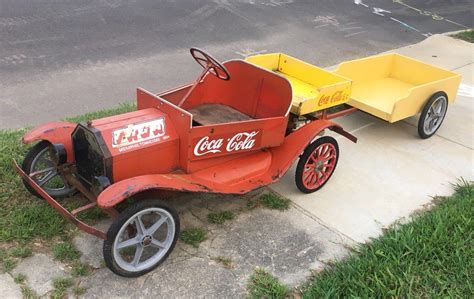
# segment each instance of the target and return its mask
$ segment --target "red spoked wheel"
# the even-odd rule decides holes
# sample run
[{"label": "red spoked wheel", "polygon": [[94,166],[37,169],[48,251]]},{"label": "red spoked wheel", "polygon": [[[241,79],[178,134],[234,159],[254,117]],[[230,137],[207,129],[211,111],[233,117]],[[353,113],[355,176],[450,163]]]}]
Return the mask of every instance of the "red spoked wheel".
[{"label": "red spoked wheel", "polygon": [[304,193],[311,193],[316,191],[323,187],[333,174],[337,164],[339,156],[339,150],[337,142],[333,137],[325,136],[320,138],[308,145],[302,155],[301,155],[296,168],[295,178],[298,189]]}]

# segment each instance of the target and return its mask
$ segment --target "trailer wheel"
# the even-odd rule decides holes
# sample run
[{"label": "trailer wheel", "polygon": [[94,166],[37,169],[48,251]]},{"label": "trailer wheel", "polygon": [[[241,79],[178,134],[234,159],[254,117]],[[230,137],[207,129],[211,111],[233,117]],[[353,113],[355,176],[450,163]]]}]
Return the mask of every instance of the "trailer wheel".
[{"label": "trailer wheel", "polygon": [[434,135],[441,125],[445,117],[447,110],[448,106],[448,102],[446,93],[442,92],[438,92],[433,94],[425,105],[420,116],[418,124],[418,133],[421,139],[426,139]]},{"label": "trailer wheel", "polygon": [[[33,179],[37,184],[41,186],[43,190],[51,196],[56,198],[67,197],[76,191],[74,187],[68,185],[65,179],[60,175],[51,159],[49,151],[50,142],[43,140],[34,145],[27,153],[22,164],[22,168],[25,173],[29,175],[33,173],[37,173],[33,177]],[[41,197],[27,182],[23,181],[26,188],[31,194],[40,198]]]},{"label": "trailer wheel", "polygon": [[336,167],[339,156],[339,150],[337,141],[333,138],[328,136],[324,136],[309,144],[305,149],[298,162],[295,175],[296,185],[301,192],[306,193],[311,193],[317,191],[325,185],[332,175]]},{"label": "trailer wheel", "polygon": [[104,242],[103,247],[103,255],[107,266],[110,270],[118,275],[125,277],[138,277],[153,270],[165,260],[174,248],[179,234],[180,224],[177,212],[161,200],[147,199],[138,202],[126,209],[114,220],[107,233],[107,238]]}]

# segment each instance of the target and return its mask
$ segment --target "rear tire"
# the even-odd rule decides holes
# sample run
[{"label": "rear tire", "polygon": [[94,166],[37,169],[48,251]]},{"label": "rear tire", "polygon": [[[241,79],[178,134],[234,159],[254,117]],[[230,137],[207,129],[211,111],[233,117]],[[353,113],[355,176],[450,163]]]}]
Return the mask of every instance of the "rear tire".
[{"label": "rear tire", "polygon": [[[137,277],[145,274],[153,270],[166,260],[176,244],[179,235],[180,227],[179,218],[176,211],[161,200],[149,199],[145,199],[133,204],[122,212],[119,215],[113,222],[107,232],[107,238],[103,244],[103,254],[106,265],[111,271],[120,276],[127,277]],[[159,216],[159,218],[152,219],[153,216]],[[124,242],[123,237],[127,237]]]},{"label": "rear tire", "polygon": [[446,114],[448,107],[448,98],[445,92],[437,92],[433,94],[425,105],[420,116],[418,123],[418,133],[421,139],[426,139],[434,135],[441,126]]},{"label": "rear tire", "polygon": [[337,141],[332,137],[328,136],[324,136],[309,144],[305,149],[298,162],[295,174],[296,185],[301,192],[306,193],[312,193],[319,190],[327,183],[334,172],[335,168],[336,168],[339,156],[339,149]]}]

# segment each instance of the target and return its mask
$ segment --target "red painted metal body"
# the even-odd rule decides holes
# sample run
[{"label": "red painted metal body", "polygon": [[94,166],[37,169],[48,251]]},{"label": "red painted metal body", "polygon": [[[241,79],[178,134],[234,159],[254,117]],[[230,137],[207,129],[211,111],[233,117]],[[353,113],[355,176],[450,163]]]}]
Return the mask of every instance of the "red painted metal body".
[{"label": "red painted metal body", "polygon": [[[26,134],[22,141],[26,143],[41,139],[64,144],[68,154],[68,163],[79,166],[78,152],[74,153],[72,137],[78,129],[90,131],[104,157],[105,167],[112,185],[103,190],[96,199],[88,197],[93,202],[70,213],[45,192],[16,165],[17,170],[48,203],[83,230],[103,238],[104,234],[90,227],[77,219],[76,214],[96,205],[114,215],[112,208],[124,200],[145,191],[158,189],[182,191],[241,194],[269,184],[281,178],[310,142],[323,130],[330,129],[356,142],[356,138],[328,119],[309,119],[306,124],[294,131],[288,132],[289,113],[292,99],[292,91],[288,80],[274,73],[243,61],[234,60],[224,63],[232,77],[227,82],[207,73],[190,92],[191,84],[155,95],[141,88],[137,89],[137,111],[91,121],[80,125],[64,122],[50,123],[39,127]],[[201,124],[190,111],[205,105],[218,105],[223,106],[248,119],[221,123]]]},{"label": "red painted metal body", "polygon": [[288,135],[280,146],[271,148],[258,150],[250,154],[242,155],[229,161],[191,173],[153,174],[130,178],[114,184],[102,192],[98,198],[98,206],[104,208],[109,208],[138,193],[152,189],[160,189],[182,191],[239,194],[246,193],[254,189],[273,183],[284,175],[294,161],[301,153],[309,142],[315,138],[318,133],[325,129],[341,126],[331,122],[322,120],[313,122]]}]

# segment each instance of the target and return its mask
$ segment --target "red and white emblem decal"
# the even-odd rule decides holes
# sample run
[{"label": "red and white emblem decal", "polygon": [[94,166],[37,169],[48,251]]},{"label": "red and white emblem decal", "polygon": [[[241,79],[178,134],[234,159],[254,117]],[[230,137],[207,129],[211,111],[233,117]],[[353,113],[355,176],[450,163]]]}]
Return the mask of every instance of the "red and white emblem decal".
[{"label": "red and white emblem decal", "polygon": [[127,127],[114,130],[112,134],[112,145],[114,148],[118,147],[129,146],[134,144],[143,142],[158,138],[163,136],[166,134],[165,129],[165,125],[164,118],[160,118],[155,120],[136,124],[131,124]]},{"label": "red and white emblem decal", "polygon": [[238,133],[231,137],[226,139],[224,138],[212,139],[208,136],[201,138],[196,144],[194,148],[194,156],[201,156],[212,153],[230,152],[236,151],[247,150],[252,149],[255,145],[255,137],[260,131],[253,131],[251,132],[242,132]]}]

